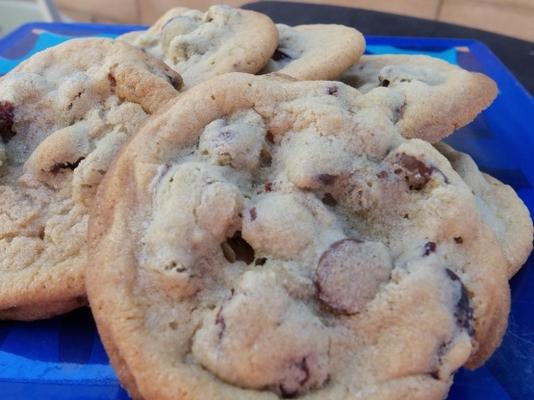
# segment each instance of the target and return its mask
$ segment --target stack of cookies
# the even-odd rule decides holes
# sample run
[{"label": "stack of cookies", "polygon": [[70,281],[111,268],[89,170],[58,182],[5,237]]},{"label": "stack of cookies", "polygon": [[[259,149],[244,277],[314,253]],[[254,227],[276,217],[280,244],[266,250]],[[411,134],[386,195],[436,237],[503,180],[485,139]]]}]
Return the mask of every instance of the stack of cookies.
[{"label": "stack of cookies", "polygon": [[439,141],[474,119],[496,97],[496,86],[490,78],[425,56],[362,56],[366,42],[356,29],[335,25],[277,26],[263,14],[216,5],[205,12],[182,8],[172,9],[146,31],[129,33],[117,39],[76,39],[37,54],[0,80],[0,316],[5,319],[40,319],[63,313],[89,302],[103,342],[122,384],[135,399],[301,399],[422,400],[445,399],[457,369],[480,366],[494,352],[506,328],[510,301],[508,280],[522,265],[531,251],[533,230],[528,210],[510,187],[479,171],[472,159]]}]

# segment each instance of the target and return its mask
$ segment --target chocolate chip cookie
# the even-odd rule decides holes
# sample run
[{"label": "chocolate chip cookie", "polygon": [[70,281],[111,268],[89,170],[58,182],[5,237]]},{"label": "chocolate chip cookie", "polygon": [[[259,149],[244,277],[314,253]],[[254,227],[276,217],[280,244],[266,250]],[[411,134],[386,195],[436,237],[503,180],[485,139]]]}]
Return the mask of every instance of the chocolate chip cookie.
[{"label": "chocolate chip cookie", "polygon": [[146,31],[130,32],[118,38],[145,50],[154,56],[163,60],[183,77],[185,87],[187,88],[212,77],[225,73],[234,71],[252,73],[258,72],[265,64],[276,48],[278,41],[278,34],[275,26],[268,16],[256,12],[220,5],[209,7],[206,12],[180,7],[169,10],[152,26]]},{"label": "chocolate chip cookie", "polygon": [[402,138],[393,121],[395,104],[380,103],[339,82],[291,81],[271,77],[230,73],[196,86],[173,100],[165,110],[147,122],[125,148],[100,187],[89,225],[90,259],[86,273],[88,296],[101,336],[122,383],[134,397],[148,399],[265,399],[288,398],[319,399],[445,399],[455,371],[463,365],[476,367],[489,357],[502,338],[509,307],[509,289],[504,267],[506,261],[495,233],[483,222],[474,194],[442,154],[424,140]]},{"label": "chocolate chip cookie", "polygon": [[504,184],[490,175],[480,172],[472,158],[468,155],[457,151],[443,143],[437,143],[436,147],[450,162],[452,166],[473,191],[475,195],[483,221],[494,230],[503,249],[507,264],[507,272],[510,279],[523,265],[532,251],[533,243],[533,224],[527,207],[510,186]]},{"label": "chocolate chip cookie", "polygon": [[343,25],[325,24],[302,25],[293,27],[282,24],[277,24],[279,39],[278,47],[261,73],[279,72],[300,80],[321,80],[334,79],[359,60],[365,48],[365,40],[362,34],[355,29]]},{"label": "chocolate chip cookie", "polygon": [[420,138],[433,143],[438,141],[471,122],[479,113],[490,105],[497,95],[496,83],[484,74],[470,72],[441,60],[423,55],[367,55],[342,75],[340,80],[356,88],[364,93],[379,90],[383,95],[402,94],[404,100],[397,110],[398,115],[396,125],[400,132],[407,138]]},{"label": "chocolate chip cookie", "polygon": [[125,43],[106,39],[80,39],[70,41],[37,54],[17,67],[0,80],[0,318],[28,319],[43,318],[69,310],[85,303],[83,268],[86,262],[86,238],[88,211],[99,183],[116,153],[146,118],[179,92],[181,77],[160,61]]}]

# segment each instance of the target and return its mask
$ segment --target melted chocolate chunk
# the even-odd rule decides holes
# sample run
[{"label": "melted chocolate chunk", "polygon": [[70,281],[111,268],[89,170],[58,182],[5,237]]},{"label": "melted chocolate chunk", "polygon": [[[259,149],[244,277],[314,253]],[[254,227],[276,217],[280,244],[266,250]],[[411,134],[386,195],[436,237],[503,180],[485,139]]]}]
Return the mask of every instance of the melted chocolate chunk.
[{"label": "melted chocolate chunk", "polygon": [[292,59],[289,55],[277,48],[271,57],[272,60],[277,61],[290,60]]},{"label": "melted chocolate chunk", "polygon": [[333,207],[334,207],[338,204],[336,199],[329,193],[325,193],[322,199],[322,202],[326,205]]},{"label": "melted chocolate chunk", "polygon": [[385,254],[372,244],[363,242],[357,239],[342,239],[330,245],[320,257],[314,278],[317,298],[325,309],[334,314],[341,315],[354,315],[361,311],[375,296],[379,289],[381,284],[387,281],[390,275],[390,260],[386,259]]},{"label": "melted chocolate chunk", "polygon": [[460,244],[464,243],[463,242],[463,238],[461,237],[454,237],[454,239],[455,243]]},{"label": "melted chocolate chunk", "polygon": [[166,74],[167,77],[171,85],[177,90],[179,90],[182,86],[183,81],[182,81],[181,77],[176,74],[172,73],[174,74],[168,73],[170,74]]},{"label": "melted chocolate chunk", "polygon": [[[401,165],[405,172],[405,179],[408,184],[410,190],[420,190],[424,188],[426,184],[430,181],[434,168],[426,165],[426,164],[414,157],[403,153],[397,156],[397,162]],[[403,171],[396,169],[394,174],[399,174]]]},{"label": "melted chocolate chunk", "polygon": [[458,326],[466,330],[470,336],[475,336],[475,331],[473,325],[474,315],[474,311],[470,302],[469,293],[467,289],[463,283],[458,275],[453,271],[446,267],[446,272],[449,278],[453,281],[458,281],[461,286],[461,295],[459,300],[456,306],[455,315]]},{"label": "melted chocolate chunk", "polygon": [[435,242],[427,242],[424,246],[424,251],[423,256],[427,256],[436,251],[436,247],[437,247]]},{"label": "melted chocolate chunk", "polygon": [[67,169],[73,170],[77,168],[81,161],[83,161],[85,157],[81,157],[73,163],[69,162],[61,163],[57,163],[53,165],[49,172],[55,175],[61,172],[62,170]]},{"label": "melted chocolate chunk", "polygon": [[13,126],[14,112],[14,106],[11,102],[5,101],[0,101],[0,135],[3,143],[7,143],[14,137],[16,133],[12,130]]},{"label": "melted chocolate chunk", "polygon": [[232,263],[238,261],[242,261],[247,264],[251,264],[254,260],[255,256],[254,250],[241,236],[241,232],[237,231],[232,238],[230,238],[225,242],[221,244],[221,248],[225,257],[228,261]]},{"label": "melted chocolate chunk", "polygon": [[318,174],[316,177],[317,180],[324,185],[332,185],[335,181],[337,177],[336,175],[326,174]]}]

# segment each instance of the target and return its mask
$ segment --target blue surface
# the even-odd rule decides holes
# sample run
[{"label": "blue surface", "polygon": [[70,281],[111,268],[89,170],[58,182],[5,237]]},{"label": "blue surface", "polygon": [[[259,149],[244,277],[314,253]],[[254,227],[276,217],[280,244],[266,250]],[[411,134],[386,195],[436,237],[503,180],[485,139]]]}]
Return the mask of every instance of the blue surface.
[{"label": "blue surface", "polygon": [[[82,309],[63,316],[48,320],[28,323],[0,321],[0,399],[37,399],[123,400],[129,397],[120,387],[98,337],[89,309]],[[488,48],[481,43],[469,40],[388,37],[367,37],[367,52],[375,54],[387,53],[426,54],[441,58],[470,70],[484,72],[497,82],[501,92],[493,105],[468,126],[446,140],[453,146],[472,155],[482,169],[514,187],[533,214],[534,208],[534,166],[531,160],[534,153],[534,100],[529,94]],[[501,346],[485,366],[476,371],[461,370],[457,375],[448,400],[534,400],[534,257],[530,257],[526,266],[512,279],[512,308],[509,327]],[[23,26],[0,40],[0,73],[5,73],[31,54],[74,37],[89,36],[114,36],[144,27],[94,24],[58,24],[36,23]]]}]

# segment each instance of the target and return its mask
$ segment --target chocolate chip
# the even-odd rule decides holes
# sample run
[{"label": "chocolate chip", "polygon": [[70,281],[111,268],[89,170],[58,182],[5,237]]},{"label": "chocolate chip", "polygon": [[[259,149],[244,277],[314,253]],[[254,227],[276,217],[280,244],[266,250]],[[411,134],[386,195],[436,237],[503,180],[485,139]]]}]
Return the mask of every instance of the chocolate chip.
[{"label": "chocolate chip", "polygon": [[356,239],[342,239],[330,245],[320,257],[314,278],[314,282],[316,289],[316,294],[321,303],[329,311],[335,314],[352,315],[361,311],[376,295],[381,285],[389,279],[392,267],[392,261],[387,249],[383,244],[376,242],[362,242]]},{"label": "chocolate chip", "polygon": [[336,175],[328,174],[319,174],[315,177],[321,184],[326,185],[332,185],[335,181],[337,177]]},{"label": "chocolate chip", "polygon": [[406,102],[405,100],[402,104],[402,105],[396,107],[393,111],[393,122],[396,123],[400,120],[404,112],[406,106]]},{"label": "chocolate chip", "polygon": [[168,78],[171,85],[177,90],[179,90],[182,86],[183,81],[182,80],[178,74],[172,74],[168,73],[170,74],[166,74],[167,78]]},{"label": "chocolate chip", "polygon": [[247,264],[251,264],[254,260],[255,256],[254,250],[241,236],[241,232],[237,231],[234,235],[225,242],[221,243],[221,248],[225,257],[228,261],[232,263],[238,261],[242,261]]},{"label": "chocolate chip", "polygon": [[337,96],[338,92],[338,87],[336,86],[329,86],[327,89],[328,95],[330,95]]},{"label": "chocolate chip", "polygon": [[436,251],[436,247],[437,247],[435,242],[427,242],[424,246],[424,251],[423,256],[427,256]]},{"label": "chocolate chip", "polygon": [[322,202],[326,205],[333,207],[334,207],[338,204],[336,199],[329,193],[325,193],[322,199]]},{"label": "chocolate chip", "polygon": [[276,49],[272,56],[271,57],[272,60],[276,61],[291,60],[292,58],[287,54],[279,49]]},{"label": "chocolate chip", "polygon": [[439,375],[439,371],[432,371],[434,372],[430,372],[429,374],[432,378],[436,380],[440,380]]},{"label": "chocolate chip", "polygon": [[[428,373],[433,379],[440,380],[440,372],[439,368],[443,363],[443,358],[447,353],[450,349],[451,341],[447,341],[440,344],[436,354],[438,367],[435,370]],[[455,372],[451,372],[450,376],[453,376]]]},{"label": "chocolate chip", "polygon": [[470,302],[469,293],[467,289],[463,283],[458,275],[453,271],[446,267],[446,272],[448,276],[452,281],[456,281],[460,283],[461,287],[461,295],[459,300],[456,306],[455,314],[456,321],[458,326],[466,330],[470,336],[474,336],[475,332],[473,325],[474,315],[474,311]]},{"label": "chocolate chip", "polygon": [[236,261],[236,257],[235,253],[233,249],[227,241],[222,243],[221,244],[221,249],[223,253],[224,256],[228,262],[233,263]]},{"label": "chocolate chip", "polygon": [[262,167],[267,167],[271,166],[272,162],[272,156],[270,152],[266,149],[262,149],[260,152],[260,163]]},{"label": "chocolate chip", "polygon": [[164,266],[164,270],[168,271],[172,270],[179,273],[183,273],[187,271],[187,268],[181,265],[179,267],[177,261],[173,261],[168,264]]},{"label": "chocolate chip", "polygon": [[298,395],[298,391],[294,389],[293,390],[289,389],[288,389],[282,384],[280,384],[279,387],[279,391],[282,398],[290,399],[294,398]]},{"label": "chocolate chip", "polygon": [[267,192],[271,192],[272,190],[272,183],[270,182],[266,182],[264,185],[264,191]]},{"label": "chocolate chip", "polygon": [[218,339],[221,340],[223,336],[226,327],[225,320],[222,314],[223,306],[221,305],[217,313],[216,314],[215,320],[215,324],[220,326],[220,329],[218,333]]},{"label": "chocolate chip", "polygon": [[383,79],[379,77],[380,86],[384,87],[388,87],[390,83],[391,82],[387,79]]},{"label": "chocolate chip", "polygon": [[261,266],[265,264],[267,260],[268,259],[264,257],[260,257],[255,260],[255,265],[257,266]]},{"label": "chocolate chip", "polygon": [[[73,101],[79,98],[80,98],[84,91],[85,90],[83,90],[79,92],[73,97]],[[67,110],[71,110],[74,104],[73,102],[72,102],[68,104],[67,109]]]},{"label": "chocolate chip", "polygon": [[387,171],[383,170],[383,171],[378,172],[376,176],[381,179],[387,178],[388,176],[388,175]]},{"label": "chocolate chip", "polygon": [[113,90],[116,86],[116,80],[112,73],[108,73],[107,77],[111,87]]},{"label": "chocolate chip", "polygon": [[284,398],[295,398],[300,392],[302,388],[308,381],[310,377],[310,372],[307,360],[307,357],[303,357],[302,359],[292,364],[289,368],[295,368],[299,370],[302,374],[302,378],[295,382],[286,382],[280,383],[279,387],[279,391],[280,395]]},{"label": "chocolate chip", "polygon": [[310,375],[309,367],[308,366],[307,361],[307,357],[304,357],[301,361],[301,362],[297,364],[297,367],[303,371],[304,375],[304,376],[299,382],[300,385],[305,385],[309,379]]},{"label": "chocolate chip", "polygon": [[[423,162],[412,156],[403,153],[397,156],[397,162],[401,165],[405,172],[405,179],[408,184],[410,190],[420,190],[424,188],[426,184],[430,181],[434,168],[428,166]],[[395,174],[400,174],[402,171],[395,169]]]},{"label": "chocolate chip", "polygon": [[272,133],[273,132],[267,131],[266,135],[266,139],[269,143],[274,144],[274,137]]},{"label": "chocolate chip", "polygon": [[257,212],[255,207],[254,207],[250,209],[249,212],[251,219],[251,221],[254,221],[257,217]]},{"label": "chocolate chip", "polygon": [[461,237],[454,237],[454,239],[455,243],[460,244],[464,243],[463,242],[463,238]]},{"label": "chocolate chip", "polygon": [[3,143],[7,143],[14,137],[16,133],[12,130],[13,126],[14,112],[14,106],[11,102],[5,101],[0,101],[0,135]]},{"label": "chocolate chip", "polygon": [[67,169],[73,170],[77,168],[81,161],[83,161],[85,157],[81,157],[72,163],[70,162],[61,163],[57,163],[53,165],[49,172],[55,175],[62,171],[62,170]]}]

